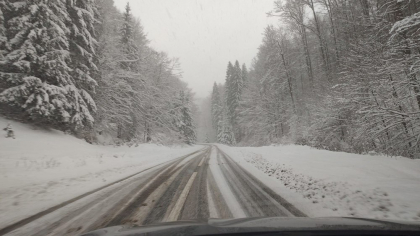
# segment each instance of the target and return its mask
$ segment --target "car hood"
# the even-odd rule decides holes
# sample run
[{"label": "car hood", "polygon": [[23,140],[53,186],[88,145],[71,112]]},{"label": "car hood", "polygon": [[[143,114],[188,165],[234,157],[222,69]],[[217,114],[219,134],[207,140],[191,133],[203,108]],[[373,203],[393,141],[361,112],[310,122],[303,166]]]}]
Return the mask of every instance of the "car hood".
[{"label": "car hood", "polygon": [[84,236],[116,236],[139,235],[147,234],[148,235],[196,235],[221,234],[236,233],[259,232],[297,231],[308,231],[343,230],[387,230],[420,231],[420,222],[402,221],[391,221],[357,218],[336,217],[328,218],[308,218],[270,217],[260,217],[258,218],[224,219],[209,219],[205,221],[185,221],[169,222],[152,225],[138,227],[120,226],[115,226],[101,229],[84,234]]}]

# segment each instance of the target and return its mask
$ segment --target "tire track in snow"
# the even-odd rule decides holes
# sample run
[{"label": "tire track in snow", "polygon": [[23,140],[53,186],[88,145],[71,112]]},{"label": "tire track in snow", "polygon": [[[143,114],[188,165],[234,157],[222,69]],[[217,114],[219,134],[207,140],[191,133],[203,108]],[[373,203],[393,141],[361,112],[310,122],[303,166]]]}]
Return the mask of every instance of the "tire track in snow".
[{"label": "tire track in snow", "polygon": [[119,225],[142,225],[177,220],[206,220],[210,218],[236,218],[262,216],[306,216],[301,212],[241,167],[227,155],[215,146],[210,146],[200,150],[159,165],[152,169],[136,176],[122,180],[117,184],[86,196],[84,201],[66,205],[63,210],[55,211],[33,222],[22,230],[13,231],[15,235],[72,235],[110,226]]},{"label": "tire track in snow", "polygon": [[[109,198],[110,194],[103,194],[90,201],[89,199],[87,204],[82,205],[81,207],[77,206],[75,210],[72,210],[63,216],[54,218],[53,222],[43,220],[43,218],[53,214],[59,210],[65,209],[77,204],[82,200],[86,200],[95,195],[103,192],[115,190],[121,191],[121,186],[116,186],[121,183],[123,186],[127,186],[138,178],[143,178],[143,175],[149,171],[159,171],[169,165],[173,165],[173,163],[178,163],[188,157],[201,152],[207,148],[204,148],[199,150],[172,160],[167,161],[156,165],[136,173],[93,190],[79,196],[66,201],[53,207],[47,209],[10,225],[0,229],[0,235],[4,235],[10,233],[14,235],[28,235],[27,231],[32,233],[28,233],[34,236],[38,232],[42,235],[47,235],[55,228],[62,224],[60,221],[66,222],[73,217],[78,215],[90,208],[103,198]],[[45,222],[43,224],[37,224],[38,219]],[[157,170],[153,169],[158,168]],[[112,188],[116,187],[116,189]]]},{"label": "tire track in snow", "polygon": [[246,213],[248,217],[261,216],[285,216],[290,217],[294,216],[299,217],[306,217],[306,215],[272,190],[247,171],[242,168],[225,153],[218,148],[218,157],[221,163],[223,173],[234,191]]}]

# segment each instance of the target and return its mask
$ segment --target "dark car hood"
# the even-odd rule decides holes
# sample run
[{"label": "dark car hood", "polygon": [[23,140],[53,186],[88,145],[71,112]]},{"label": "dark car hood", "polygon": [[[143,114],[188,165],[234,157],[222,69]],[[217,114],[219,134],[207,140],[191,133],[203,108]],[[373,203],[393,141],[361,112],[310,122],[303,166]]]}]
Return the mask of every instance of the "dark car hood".
[{"label": "dark car hood", "polygon": [[84,236],[117,236],[140,235],[198,235],[219,234],[236,233],[259,232],[297,231],[314,231],[337,230],[387,230],[420,231],[420,222],[388,221],[357,218],[334,217],[332,218],[297,218],[275,217],[265,217],[261,218],[223,219],[210,219],[206,221],[182,221],[162,223],[158,224],[139,227],[115,226],[98,230],[84,234]]}]

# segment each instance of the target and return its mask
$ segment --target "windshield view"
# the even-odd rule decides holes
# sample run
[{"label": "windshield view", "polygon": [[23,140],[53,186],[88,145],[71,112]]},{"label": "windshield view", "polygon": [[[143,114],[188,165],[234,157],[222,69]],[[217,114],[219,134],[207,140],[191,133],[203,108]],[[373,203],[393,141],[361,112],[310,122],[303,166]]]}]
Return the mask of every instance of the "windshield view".
[{"label": "windshield view", "polygon": [[420,235],[420,0],[0,0],[0,235],[218,235],[291,232],[336,235],[357,231],[361,235]]}]

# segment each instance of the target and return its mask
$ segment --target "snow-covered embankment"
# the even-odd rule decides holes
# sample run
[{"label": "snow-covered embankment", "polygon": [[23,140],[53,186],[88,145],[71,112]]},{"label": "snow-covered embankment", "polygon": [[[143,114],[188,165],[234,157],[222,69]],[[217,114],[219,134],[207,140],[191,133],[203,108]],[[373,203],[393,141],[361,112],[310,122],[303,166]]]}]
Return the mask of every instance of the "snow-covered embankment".
[{"label": "snow-covered embankment", "polygon": [[[31,126],[7,120],[0,116],[0,126],[1,130],[0,145],[0,228],[9,224],[84,193],[158,164],[192,152],[201,148],[201,146],[185,147],[167,147],[150,144],[143,144],[132,148],[125,146],[119,147],[92,145],[74,137],[55,130],[45,130],[37,129]],[[5,138],[6,132],[2,130],[9,123],[11,123],[17,139]]]},{"label": "snow-covered embankment", "polygon": [[219,144],[219,147],[241,165],[305,213],[312,217],[333,216],[363,217],[384,219],[415,220],[420,220],[420,160],[413,160],[401,157],[396,157],[361,155],[313,149],[309,147],[292,145],[282,146],[252,147],[230,147]]}]

